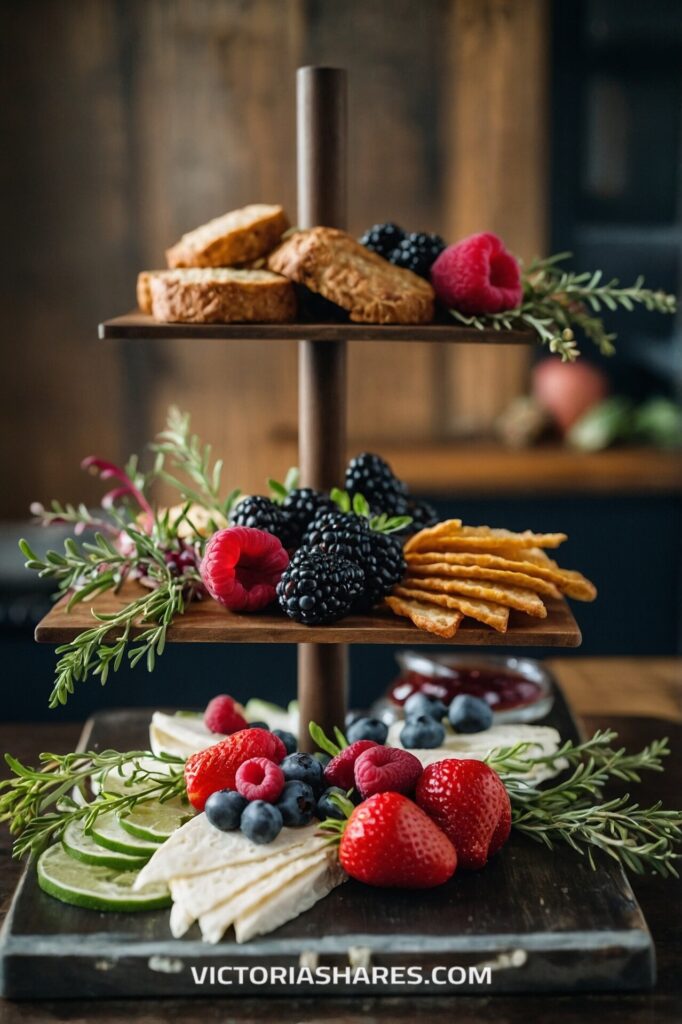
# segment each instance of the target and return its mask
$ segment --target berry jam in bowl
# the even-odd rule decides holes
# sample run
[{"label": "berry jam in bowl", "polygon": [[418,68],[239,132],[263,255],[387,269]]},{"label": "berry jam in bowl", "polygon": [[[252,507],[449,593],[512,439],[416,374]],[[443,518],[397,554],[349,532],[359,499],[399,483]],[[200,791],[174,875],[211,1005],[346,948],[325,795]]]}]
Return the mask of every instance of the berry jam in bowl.
[{"label": "berry jam in bowl", "polygon": [[[389,686],[386,696],[382,699],[380,713],[383,720],[400,718],[402,706],[411,694],[420,692],[447,705],[459,694],[469,694],[485,700],[492,709],[495,724],[536,721],[546,716],[552,707],[554,696],[551,676],[540,663],[532,659],[515,657],[448,654],[427,655],[408,650],[399,652],[396,656],[401,673]],[[379,709],[375,706],[374,713],[378,714]]]}]

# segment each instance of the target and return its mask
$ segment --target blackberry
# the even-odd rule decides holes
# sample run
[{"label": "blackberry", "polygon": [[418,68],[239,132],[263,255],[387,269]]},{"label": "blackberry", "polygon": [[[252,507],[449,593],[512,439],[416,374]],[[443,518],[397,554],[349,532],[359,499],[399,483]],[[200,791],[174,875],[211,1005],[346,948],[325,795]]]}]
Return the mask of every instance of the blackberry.
[{"label": "blackberry", "polygon": [[295,538],[294,545],[299,546],[304,534],[314,519],[323,513],[332,511],[337,507],[330,497],[324,493],[311,488],[298,488],[291,491],[283,502],[281,508],[289,524],[291,531]]},{"label": "blackberry", "polygon": [[388,259],[390,253],[397,248],[405,237],[405,232],[395,224],[390,222],[383,224],[377,224],[367,230],[360,239],[360,244]]},{"label": "blackberry", "polygon": [[369,576],[366,570],[366,585],[363,599],[360,603],[360,607],[370,608],[377,604],[383,597],[390,593],[394,585],[398,583],[405,574],[407,566],[403,554],[402,541],[397,535],[370,531],[371,537],[373,560],[373,576]]},{"label": "blackberry", "polygon": [[389,261],[396,265],[409,270],[423,277],[428,277],[431,266],[445,247],[445,241],[439,236],[434,234],[418,233],[412,233],[405,236],[388,256]]},{"label": "blackberry", "polygon": [[364,588],[364,575],[360,567],[340,556],[301,547],[296,553],[281,578],[277,588],[277,594],[280,606],[288,617],[309,626],[331,623],[345,616]]},{"label": "blackberry", "polygon": [[385,513],[392,516],[407,514],[406,510],[408,493],[406,485],[394,475],[389,465],[378,455],[371,453],[362,453],[349,462],[345,476],[345,489],[353,496],[358,493],[365,497],[373,512],[378,514]]},{"label": "blackberry", "polygon": [[407,515],[412,516],[412,522],[407,529],[411,533],[416,533],[422,529],[436,525],[440,520],[435,508],[426,501],[409,498],[407,505]]},{"label": "blackberry", "polygon": [[251,496],[243,499],[236,504],[231,511],[229,517],[230,525],[250,527],[265,531],[277,537],[285,548],[293,547],[295,543],[295,532],[291,527],[287,518],[280,507],[268,498],[261,496]]}]

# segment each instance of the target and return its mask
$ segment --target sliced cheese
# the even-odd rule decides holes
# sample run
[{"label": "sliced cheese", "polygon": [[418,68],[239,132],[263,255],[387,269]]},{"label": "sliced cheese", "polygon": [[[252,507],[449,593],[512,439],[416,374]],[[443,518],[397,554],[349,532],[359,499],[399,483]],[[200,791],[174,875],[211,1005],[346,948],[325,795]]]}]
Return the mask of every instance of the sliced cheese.
[{"label": "sliced cheese", "polygon": [[[436,748],[410,748],[410,752],[420,760],[424,767],[447,758],[462,758],[483,760],[494,750],[513,746],[518,743],[527,742],[533,744],[526,753],[528,757],[552,754],[559,749],[562,740],[557,730],[551,727],[526,724],[508,724],[504,725],[494,725],[488,729],[477,733],[467,734],[455,733],[450,727],[446,727],[446,737],[443,744]],[[530,782],[536,783],[555,776],[565,767],[565,762],[560,759],[552,766],[537,766],[523,776]],[[388,746],[401,747],[400,734],[404,725],[404,721],[397,721],[390,726],[387,741]]]},{"label": "sliced cheese", "polygon": [[[296,916],[314,903],[320,897],[316,895],[312,902],[305,903],[304,895],[308,888],[308,882],[317,876],[317,872],[325,873],[330,863],[335,862],[336,854],[327,847],[301,856],[252,883],[234,896],[199,917],[199,923],[204,941],[218,942],[229,927],[240,918],[256,915],[263,919],[257,933],[272,930],[284,921]],[[265,910],[266,905],[278,905],[281,901],[284,906],[282,920],[275,924],[269,924],[269,911]],[[302,878],[305,884],[300,884]]]},{"label": "sliced cheese", "polygon": [[134,887],[136,891],[158,881],[169,882],[173,879],[203,874],[220,868],[264,860],[276,853],[304,844],[315,835],[318,825],[313,824],[299,828],[284,828],[272,842],[267,844],[256,844],[239,831],[224,832],[212,827],[203,813],[197,815],[176,831],[155,853],[138,875]]},{"label": "sliced cheese", "polygon": [[150,745],[153,752],[158,755],[163,752],[176,756],[187,758],[198,751],[213,745],[225,738],[224,734],[213,733],[204,725],[203,718],[199,715],[171,715],[158,711],[154,711],[150,726]]},{"label": "sliced cheese", "polygon": [[182,905],[186,914],[190,917],[190,924],[199,917],[247,889],[255,883],[284,867],[312,854],[320,853],[328,847],[328,839],[322,836],[312,836],[306,842],[270,856],[263,860],[222,868],[199,875],[172,879],[169,884],[174,903]]},{"label": "sliced cheese", "polygon": [[170,930],[174,938],[179,938],[183,936],[192,925],[196,918],[190,913],[186,909],[181,903],[173,903],[170,913]]}]

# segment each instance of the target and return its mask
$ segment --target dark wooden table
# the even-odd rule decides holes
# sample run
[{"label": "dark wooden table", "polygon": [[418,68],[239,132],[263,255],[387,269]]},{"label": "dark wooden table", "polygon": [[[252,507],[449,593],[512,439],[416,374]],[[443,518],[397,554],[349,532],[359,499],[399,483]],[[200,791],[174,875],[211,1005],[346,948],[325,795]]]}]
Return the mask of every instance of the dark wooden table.
[{"label": "dark wooden table", "polygon": [[[446,999],[416,997],[410,993],[403,998],[339,1000],[312,999],[247,1001],[231,999],[85,1001],[78,999],[56,1002],[0,1003],[0,1024],[45,1024],[59,1021],[140,1024],[256,1022],[268,1018],[286,1024],[323,1021],[327,1024],[358,1022],[422,1020],[432,1022],[527,1024],[529,1020],[567,1024],[598,1021],[602,1024],[676,1024],[682,1017],[682,937],[680,933],[681,881],[645,877],[632,882],[653,934],[658,956],[659,979],[655,992],[631,995],[571,995],[547,997],[450,997]],[[673,750],[664,775],[645,778],[638,795],[644,803],[662,798],[668,806],[679,806],[682,771],[682,726],[679,701],[682,694],[682,661],[654,659],[589,661],[553,662],[578,713],[586,704],[591,714],[582,716],[587,730],[608,726],[618,729],[622,742],[634,750],[658,736],[669,735]],[[58,724],[56,712],[55,724],[0,725],[0,747],[31,763],[39,751],[73,749],[81,729],[76,725]],[[6,830],[0,830],[0,907],[5,911],[22,866],[10,859],[10,845]],[[657,717],[645,715],[647,682],[651,685],[651,709]],[[617,677],[618,685],[605,689],[603,680]],[[600,711],[595,708],[595,693],[602,694]]]}]

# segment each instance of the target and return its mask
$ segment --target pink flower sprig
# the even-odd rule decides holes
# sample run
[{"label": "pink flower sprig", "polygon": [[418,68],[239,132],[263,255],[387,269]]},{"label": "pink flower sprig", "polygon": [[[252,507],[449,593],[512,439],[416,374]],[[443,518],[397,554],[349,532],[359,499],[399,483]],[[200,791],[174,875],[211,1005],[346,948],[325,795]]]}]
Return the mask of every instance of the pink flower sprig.
[{"label": "pink flower sprig", "polygon": [[85,470],[94,470],[101,480],[115,480],[119,481],[119,486],[113,488],[104,495],[101,500],[102,508],[111,509],[117,502],[126,497],[132,497],[144,512],[153,519],[154,515],[154,510],[143,493],[134,483],[122,468],[108,461],[95,456],[89,456],[81,461],[81,468]]}]

